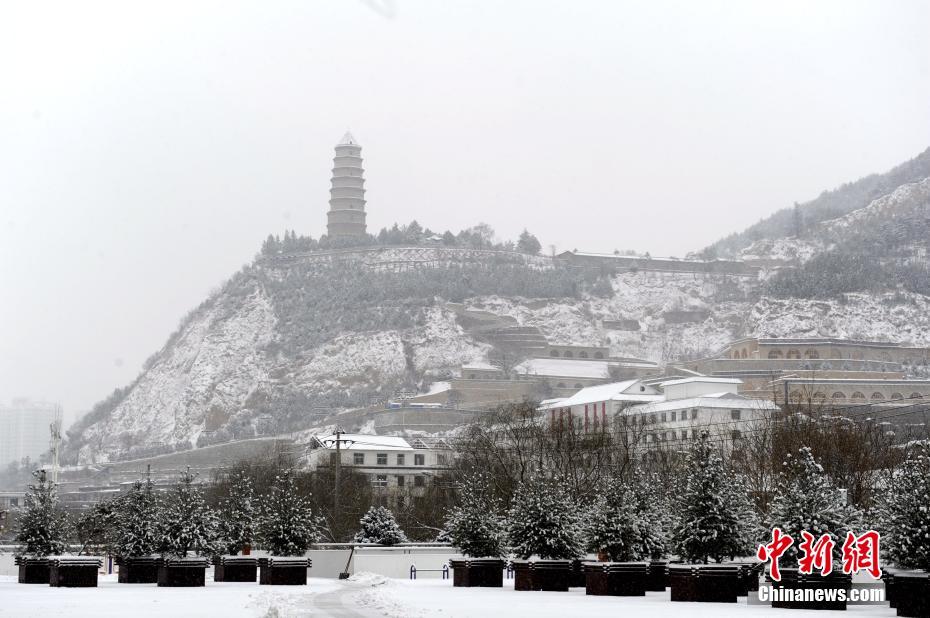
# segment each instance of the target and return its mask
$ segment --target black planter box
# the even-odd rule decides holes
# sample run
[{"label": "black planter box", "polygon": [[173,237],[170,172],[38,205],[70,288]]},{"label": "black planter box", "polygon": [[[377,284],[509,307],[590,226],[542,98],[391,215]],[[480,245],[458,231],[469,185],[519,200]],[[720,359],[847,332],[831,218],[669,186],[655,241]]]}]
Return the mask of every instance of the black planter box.
[{"label": "black planter box", "polygon": [[671,585],[671,601],[682,602],[703,602],[736,603],[740,587],[740,568],[733,565],[680,565],[674,564],[669,566],[669,577]]},{"label": "black planter box", "polygon": [[116,563],[118,567],[118,583],[137,584],[135,583],[144,584],[157,583],[158,579],[158,569],[161,562],[161,558],[154,556],[140,556],[138,557],[116,558]]},{"label": "black planter box", "polygon": [[506,565],[502,559],[483,558],[481,559],[450,560],[450,565],[453,570],[453,587],[503,587],[503,570]]},{"label": "black planter box", "polygon": [[930,616],[930,574],[923,572],[897,572],[894,576],[894,592],[895,606],[897,610],[897,616],[913,618],[925,618]]},{"label": "black planter box", "polygon": [[[770,577],[766,577],[774,589],[844,589],[848,591],[851,589],[851,576],[838,572],[833,572],[826,576],[817,573],[805,574],[799,573],[798,569],[783,569],[781,571],[781,581],[777,582],[772,581]],[[818,601],[814,600],[808,601],[780,600],[771,602],[774,608],[821,610],[836,610],[845,611],[847,604],[845,599]]]},{"label": "black planter box", "polygon": [[257,561],[260,568],[259,585],[307,585],[307,572],[313,563],[307,558],[283,557],[272,557],[270,558],[261,558]]},{"label": "black planter box", "polygon": [[896,574],[900,571],[886,567],[882,568],[882,574],[881,578],[884,584],[885,590],[885,599],[891,608],[896,608],[895,589],[894,582]]},{"label": "black planter box", "polygon": [[571,562],[571,572],[569,578],[569,587],[586,587],[586,577],[582,565],[582,560],[576,559]]},{"label": "black planter box", "polygon": [[167,558],[159,562],[157,586],[162,587],[205,587],[205,573],[208,563],[206,558]]},{"label": "black planter box", "polygon": [[23,584],[49,584],[50,578],[50,565],[48,560],[44,558],[30,558],[18,556],[15,559],[15,563],[18,567],[18,583]]},{"label": "black planter box", "polygon": [[647,563],[613,562],[588,562],[583,565],[586,582],[586,595],[633,596],[645,596],[648,568]]},{"label": "black planter box", "polygon": [[758,577],[759,569],[765,566],[761,563],[729,563],[729,566],[733,566],[738,569],[737,590],[738,596],[747,596],[749,592],[758,590]]},{"label": "black planter box", "polygon": [[518,561],[514,560],[512,564],[515,572],[515,590],[554,591],[568,591],[572,573],[571,574],[572,565],[570,560],[550,560]]},{"label": "black planter box", "polygon": [[243,556],[219,556],[214,559],[214,582],[249,582],[253,583],[257,580],[258,566],[258,561],[256,558]]},{"label": "black planter box", "polygon": [[668,578],[668,563],[664,561],[651,561],[648,565],[648,569],[646,585],[646,590],[654,592],[664,592],[669,583]]},{"label": "black planter box", "polygon": [[53,587],[97,587],[98,572],[103,562],[101,558],[91,557],[54,557],[49,560],[49,584]]}]

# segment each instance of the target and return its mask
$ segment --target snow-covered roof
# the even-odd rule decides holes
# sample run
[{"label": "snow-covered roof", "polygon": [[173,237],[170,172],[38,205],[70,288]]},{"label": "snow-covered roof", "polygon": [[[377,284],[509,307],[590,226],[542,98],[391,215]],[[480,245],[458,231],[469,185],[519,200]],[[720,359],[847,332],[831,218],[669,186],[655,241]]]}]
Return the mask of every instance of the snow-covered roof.
[{"label": "snow-covered roof", "polygon": [[[393,436],[387,436],[363,434],[349,434],[345,433],[340,435],[342,441],[341,449],[346,450],[413,450],[412,446],[404,438]],[[336,438],[335,434],[313,436],[322,448],[335,450],[336,446],[335,442]]]},{"label": "snow-covered roof", "polygon": [[536,358],[525,361],[514,369],[520,374],[579,378],[602,379],[609,378],[608,362],[597,360],[575,360],[563,359]]},{"label": "snow-covered roof", "polygon": [[735,378],[707,377],[708,376],[695,376],[693,377],[684,378],[663,382],[659,385],[663,387],[685,384],[700,383],[733,384],[742,384],[742,380]]},{"label": "snow-covered roof", "polygon": [[344,135],[338,145],[358,145],[358,143],[352,134],[348,130]]},{"label": "snow-covered roof", "polygon": [[629,380],[625,381],[587,387],[580,390],[568,398],[541,404],[539,409],[549,409],[559,407],[568,407],[612,400],[617,400],[639,402],[647,402],[659,400],[664,398],[651,387],[642,383],[638,380]]},{"label": "snow-covered roof", "polygon": [[495,371],[502,371],[500,367],[498,367],[486,362],[477,361],[462,365],[462,370],[472,370]]},{"label": "snow-covered roof", "polygon": [[750,409],[762,411],[770,411],[779,410],[778,406],[769,400],[751,398],[728,392],[701,395],[696,397],[666,401],[658,401],[630,406],[622,413],[633,414],[647,412],[657,412],[693,408],[715,408],[738,409]]}]

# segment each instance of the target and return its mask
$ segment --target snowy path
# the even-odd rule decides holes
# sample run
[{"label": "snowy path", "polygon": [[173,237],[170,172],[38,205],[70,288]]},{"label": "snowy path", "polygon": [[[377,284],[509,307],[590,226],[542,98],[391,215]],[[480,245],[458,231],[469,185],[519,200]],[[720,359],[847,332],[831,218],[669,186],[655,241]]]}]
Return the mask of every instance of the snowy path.
[{"label": "snowy path", "polygon": [[[60,616],[67,618],[177,618],[197,617],[250,618],[424,618],[436,616],[451,618],[488,618],[504,614],[514,617],[555,618],[583,615],[622,615],[628,618],[675,615],[685,618],[790,618],[794,616],[823,616],[822,612],[798,612],[748,604],[744,598],[738,604],[712,604],[670,603],[669,593],[649,593],[644,597],[588,597],[582,588],[567,592],[516,592],[510,579],[502,589],[454,588],[449,580],[428,579],[415,581],[388,579],[379,575],[361,573],[349,581],[310,578],[307,586],[268,587],[255,584],[219,583],[208,581],[206,588],[159,588],[153,585],[119,585],[112,576],[102,577],[97,589],[58,589],[40,585],[18,585],[14,577],[0,577],[0,618],[22,618]],[[886,606],[850,606],[844,618],[892,618],[897,612]]]}]

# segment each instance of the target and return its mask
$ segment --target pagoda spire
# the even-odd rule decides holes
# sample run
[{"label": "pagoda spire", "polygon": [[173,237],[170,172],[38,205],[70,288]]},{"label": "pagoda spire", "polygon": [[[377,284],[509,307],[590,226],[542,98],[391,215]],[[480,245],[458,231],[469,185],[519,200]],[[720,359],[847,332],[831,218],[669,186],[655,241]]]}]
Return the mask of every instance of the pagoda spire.
[{"label": "pagoda spire", "polygon": [[332,169],[330,208],[328,215],[327,233],[329,237],[358,237],[366,235],[366,223],[364,177],[364,171],[360,145],[351,132],[347,131],[335,148],[334,164]]}]

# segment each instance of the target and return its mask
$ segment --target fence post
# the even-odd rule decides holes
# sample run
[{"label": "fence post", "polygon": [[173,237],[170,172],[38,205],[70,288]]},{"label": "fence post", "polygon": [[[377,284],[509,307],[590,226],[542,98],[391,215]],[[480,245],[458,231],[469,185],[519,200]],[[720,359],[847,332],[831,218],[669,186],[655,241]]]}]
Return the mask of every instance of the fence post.
[{"label": "fence post", "polygon": [[442,574],[442,578],[443,580],[447,580],[449,576],[449,568],[448,564],[443,565]]},{"label": "fence post", "polygon": [[416,569],[415,565],[411,565],[410,568],[410,579],[415,581],[416,577]]}]

